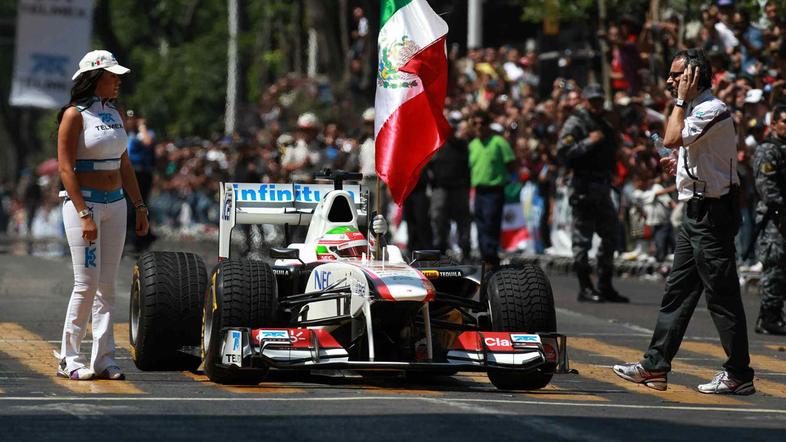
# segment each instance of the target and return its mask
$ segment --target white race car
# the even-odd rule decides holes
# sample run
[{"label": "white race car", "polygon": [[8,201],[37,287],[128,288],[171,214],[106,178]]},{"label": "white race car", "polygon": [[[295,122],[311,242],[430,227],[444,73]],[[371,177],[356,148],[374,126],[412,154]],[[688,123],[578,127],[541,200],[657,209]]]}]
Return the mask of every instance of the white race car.
[{"label": "white race car", "polygon": [[[492,383],[500,389],[537,389],[547,386],[555,372],[568,372],[566,338],[556,333],[555,310],[550,282],[540,268],[532,265],[508,266],[484,274],[481,266],[458,265],[435,251],[414,251],[412,262],[405,262],[399,249],[391,245],[381,247],[380,257],[375,256],[375,245],[365,238],[368,196],[358,184],[344,185],[343,180],[356,181],[362,177],[358,173],[326,173],[332,184],[272,184],[222,183],[218,264],[208,277],[201,257],[184,252],[152,252],[144,254],[134,266],[131,299],[130,351],[137,367],[143,370],[196,369],[201,362],[211,381],[229,384],[257,384],[272,370],[394,370],[413,375],[449,375],[461,371],[487,372]],[[271,249],[272,263],[230,257],[230,233],[237,224],[284,224],[288,242],[290,226],[309,226],[304,242]]]}]

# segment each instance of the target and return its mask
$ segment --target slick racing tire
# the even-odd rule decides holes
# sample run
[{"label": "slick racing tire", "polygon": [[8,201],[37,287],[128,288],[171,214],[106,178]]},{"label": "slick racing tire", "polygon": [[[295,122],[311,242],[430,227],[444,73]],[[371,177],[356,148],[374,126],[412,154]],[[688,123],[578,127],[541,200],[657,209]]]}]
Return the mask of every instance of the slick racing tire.
[{"label": "slick racing tire", "polygon": [[213,271],[205,296],[202,333],[202,351],[205,372],[211,381],[222,384],[255,385],[262,381],[266,374],[266,370],[244,370],[221,367],[222,328],[229,327],[259,328],[276,325],[276,313],[278,308],[276,278],[269,264],[259,261],[233,259],[220,262]]},{"label": "slick racing tire", "polygon": [[[546,275],[539,267],[532,265],[503,267],[491,275],[486,286],[486,292],[489,304],[492,327],[493,331],[521,331],[531,333],[556,331],[556,316],[552,290]],[[488,375],[491,382],[499,389],[512,390],[531,390],[543,388],[551,381],[555,364],[549,364],[533,371],[523,372],[507,369],[489,369]]]},{"label": "slick racing tire", "polygon": [[142,370],[195,370],[200,364],[199,358],[179,351],[181,348],[190,346],[196,348],[200,345],[200,326],[203,298],[206,287],[207,277],[205,265],[201,257],[192,253],[178,252],[149,252],[142,255],[133,267],[133,275],[130,299],[130,320],[129,333],[131,354],[136,367]]}]

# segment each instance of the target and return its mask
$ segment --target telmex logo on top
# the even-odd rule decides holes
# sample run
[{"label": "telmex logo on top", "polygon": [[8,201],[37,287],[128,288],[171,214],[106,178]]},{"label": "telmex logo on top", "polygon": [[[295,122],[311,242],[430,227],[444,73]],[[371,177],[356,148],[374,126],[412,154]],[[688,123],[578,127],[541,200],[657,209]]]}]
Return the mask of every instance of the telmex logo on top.
[{"label": "telmex logo on top", "polygon": [[[277,184],[267,183],[258,185],[238,184],[232,184],[234,192],[235,200],[239,202],[250,202],[254,201],[265,202],[306,202],[317,203],[321,200],[322,196],[333,189],[333,185],[305,184]],[[345,186],[345,191],[346,189],[353,201],[357,202],[355,192],[359,186]]]}]

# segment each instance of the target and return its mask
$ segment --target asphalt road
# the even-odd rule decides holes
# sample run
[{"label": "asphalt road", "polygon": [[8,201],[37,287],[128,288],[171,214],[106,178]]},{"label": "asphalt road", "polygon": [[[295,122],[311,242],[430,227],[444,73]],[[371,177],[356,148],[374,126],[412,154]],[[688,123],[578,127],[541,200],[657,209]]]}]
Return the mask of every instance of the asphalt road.
[{"label": "asphalt road", "polygon": [[[580,374],[557,376],[546,390],[531,392],[497,391],[483,375],[467,373],[421,384],[390,376],[357,379],[279,374],[256,387],[229,387],[212,384],[199,372],[141,372],[134,367],[128,352],[128,296],[132,259],[123,259],[118,291],[116,330],[119,362],[127,372],[127,381],[72,382],[56,378],[52,351],[58,344],[72,279],[69,260],[0,254],[0,440],[94,439],[133,440],[153,438],[162,440],[199,439],[228,440],[583,440],[596,441],[649,440],[781,440],[786,428],[786,339],[753,334],[752,326],[759,304],[754,289],[745,298],[758,394],[746,397],[703,396],[695,391],[695,385],[708,379],[720,368],[723,356],[712,321],[700,303],[669,380],[669,391],[657,392],[619,380],[608,367],[615,362],[638,359],[648,343],[664,283],[629,279],[617,281],[618,290],[634,300],[630,305],[588,305],[575,302],[577,284],[571,276],[550,275],[558,309],[558,331],[568,335],[571,364]],[[89,340],[82,349],[89,351]]]}]

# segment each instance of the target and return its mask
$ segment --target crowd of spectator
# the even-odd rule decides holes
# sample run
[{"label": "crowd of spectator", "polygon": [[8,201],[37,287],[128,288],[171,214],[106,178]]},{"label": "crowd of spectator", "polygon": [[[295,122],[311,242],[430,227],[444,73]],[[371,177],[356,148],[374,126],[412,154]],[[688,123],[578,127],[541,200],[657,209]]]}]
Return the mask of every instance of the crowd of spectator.
[{"label": "crowd of spectator", "polygon": [[[786,10],[780,2],[768,1],[757,15],[735,7],[733,0],[720,0],[707,4],[698,20],[685,22],[673,12],[660,21],[621,17],[597,35],[607,42],[606,64],[610,77],[606,110],[622,138],[613,185],[622,227],[616,248],[622,258],[667,262],[678,217],[671,215],[678,209],[672,178],[661,170],[651,134],[662,134],[673,100],[664,85],[673,53],[694,46],[702,49],[713,64],[713,92],[731,108],[738,133],[738,171],[742,181],[741,203],[743,226],[738,236],[738,252],[746,249],[753,231],[752,212],[756,200],[751,167],[752,152],[768,133],[768,113],[774,103],[784,100],[786,57]],[[244,110],[240,130],[232,136],[203,139],[168,140],[159,136],[155,144],[154,178],[149,203],[153,231],[212,230],[218,221],[217,189],[220,181],[273,182],[307,180],[312,173],[323,168],[357,170],[374,177],[373,111],[352,93],[342,93],[320,80],[288,75],[266,88],[257,105]],[[455,47],[449,51],[450,76],[445,113],[454,130],[453,139],[468,142],[475,136],[470,121],[479,109],[491,115],[490,129],[508,141],[516,154],[515,182],[533,182],[545,202],[540,232],[542,249],[548,249],[556,196],[568,178],[556,155],[557,136],[563,123],[580,102],[582,88],[588,79],[546,78],[540,69],[541,57],[534,45],[506,45],[499,47],[473,48],[461,55]],[[57,186],[55,176],[44,180],[32,171],[24,181],[0,185],[0,220],[10,234],[36,234],[33,220],[46,219],[53,224],[51,211]],[[350,72],[358,73],[368,52],[367,23],[361,11],[355,11]],[[570,72],[570,59],[560,72]],[[350,90],[359,80],[350,78]],[[593,79],[601,82],[600,69]],[[429,188],[427,171],[424,185]]]}]

